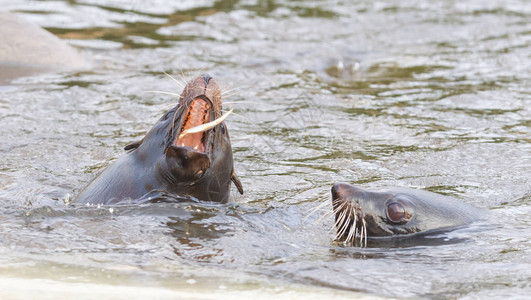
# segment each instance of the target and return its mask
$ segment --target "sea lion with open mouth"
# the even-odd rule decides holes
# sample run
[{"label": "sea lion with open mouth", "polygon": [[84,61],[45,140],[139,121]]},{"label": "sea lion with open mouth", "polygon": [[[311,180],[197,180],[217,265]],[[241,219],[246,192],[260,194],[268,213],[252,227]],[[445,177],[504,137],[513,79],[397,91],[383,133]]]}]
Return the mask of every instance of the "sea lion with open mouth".
[{"label": "sea lion with open mouth", "polygon": [[480,210],[457,200],[453,198],[426,191],[407,188],[397,188],[387,191],[373,191],[360,188],[344,183],[337,183],[332,188],[332,205],[335,218],[336,240],[355,245],[366,246],[368,241],[389,237],[410,237],[442,232],[458,228],[480,219],[481,215]]},{"label": "sea lion with open mouth", "polygon": [[243,194],[242,186],[234,171],[231,144],[227,128],[223,122],[228,114],[222,115],[221,92],[216,82],[208,75],[203,75],[190,81],[183,90],[178,105],[164,114],[143,139],[124,147],[128,152],[110,165],[85,188],[79,194],[74,201],[79,204],[103,204],[114,203],[123,199],[138,200],[149,193],[158,192],[173,195],[192,197],[199,200],[226,203],[229,198],[231,181],[234,182],[239,192]]}]

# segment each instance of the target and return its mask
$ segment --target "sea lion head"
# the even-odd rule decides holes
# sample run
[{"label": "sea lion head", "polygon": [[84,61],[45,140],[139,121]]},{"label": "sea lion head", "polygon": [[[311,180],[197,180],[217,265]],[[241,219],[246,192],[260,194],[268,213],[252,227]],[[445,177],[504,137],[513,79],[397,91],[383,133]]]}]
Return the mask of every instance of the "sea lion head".
[{"label": "sea lion head", "polygon": [[387,191],[371,191],[344,183],[337,183],[332,188],[332,206],[335,217],[336,239],[349,243],[359,241],[360,245],[367,243],[367,239],[375,238],[403,236],[425,233],[438,232],[451,229],[471,222],[477,218],[477,210],[452,198],[426,191],[404,188],[397,188]]},{"label": "sea lion head", "polygon": [[[136,151],[138,160],[151,160],[155,156],[158,160],[149,163],[155,168],[156,182],[163,185],[164,190],[182,195],[190,195],[200,200],[220,202],[228,202],[231,179],[243,194],[241,184],[234,172],[231,144],[227,127],[224,122],[219,122],[222,115],[221,91],[216,82],[208,75],[202,75],[187,83],[181,95],[178,105],[165,113],[141,141],[125,146],[126,150]],[[197,129],[205,126],[209,129]]]}]

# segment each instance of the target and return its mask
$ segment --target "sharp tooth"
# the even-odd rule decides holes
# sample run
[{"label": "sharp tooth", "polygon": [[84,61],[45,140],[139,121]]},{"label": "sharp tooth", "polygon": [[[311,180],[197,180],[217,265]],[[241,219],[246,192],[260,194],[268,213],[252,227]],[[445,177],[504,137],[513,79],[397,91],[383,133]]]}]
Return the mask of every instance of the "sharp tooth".
[{"label": "sharp tooth", "polygon": [[199,145],[197,145],[193,148],[196,150],[197,150]]}]

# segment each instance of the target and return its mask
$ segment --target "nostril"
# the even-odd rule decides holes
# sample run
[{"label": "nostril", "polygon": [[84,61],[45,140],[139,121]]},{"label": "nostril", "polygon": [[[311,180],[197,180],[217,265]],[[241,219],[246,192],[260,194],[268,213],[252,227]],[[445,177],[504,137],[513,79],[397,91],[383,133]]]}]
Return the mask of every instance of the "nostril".
[{"label": "nostril", "polygon": [[335,184],[334,184],[331,190],[333,198],[334,199],[338,199],[344,192],[346,184],[342,183],[337,183]]},{"label": "nostril", "polygon": [[363,189],[356,187],[346,183],[337,183],[335,184],[334,184],[331,190],[333,199],[344,199],[351,198],[362,195],[364,193]]},{"label": "nostril", "polygon": [[333,199],[337,199],[337,188],[338,190],[337,184],[334,184],[331,190],[332,196]]},{"label": "nostril", "polygon": [[213,78],[211,76],[207,74],[203,74],[202,76],[204,80],[206,86],[207,84],[208,86],[208,82]]}]

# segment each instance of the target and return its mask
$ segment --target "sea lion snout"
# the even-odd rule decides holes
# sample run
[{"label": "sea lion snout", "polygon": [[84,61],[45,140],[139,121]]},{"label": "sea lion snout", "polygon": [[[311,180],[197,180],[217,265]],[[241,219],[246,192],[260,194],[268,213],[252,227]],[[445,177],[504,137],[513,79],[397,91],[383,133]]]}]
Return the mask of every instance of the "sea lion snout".
[{"label": "sea lion snout", "polygon": [[218,85],[214,79],[208,74],[204,74],[191,80],[185,87],[181,95],[180,104],[184,106],[188,107],[193,100],[198,98],[202,98],[209,101],[212,105],[216,115],[218,118],[221,114],[222,105],[221,100],[221,91]]},{"label": "sea lion snout", "polygon": [[342,195],[345,191],[346,184],[341,183],[337,183],[335,184],[334,184],[331,190],[332,194],[332,199],[338,199],[342,198]]},{"label": "sea lion snout", "polygon": [[337,183],[335,184],[334,184],[331,190],[332,194],[332,198],[333,200],[346,199],[355,198],[354,196],[356,195],[365,192],[361,189],[345,183]]}]

